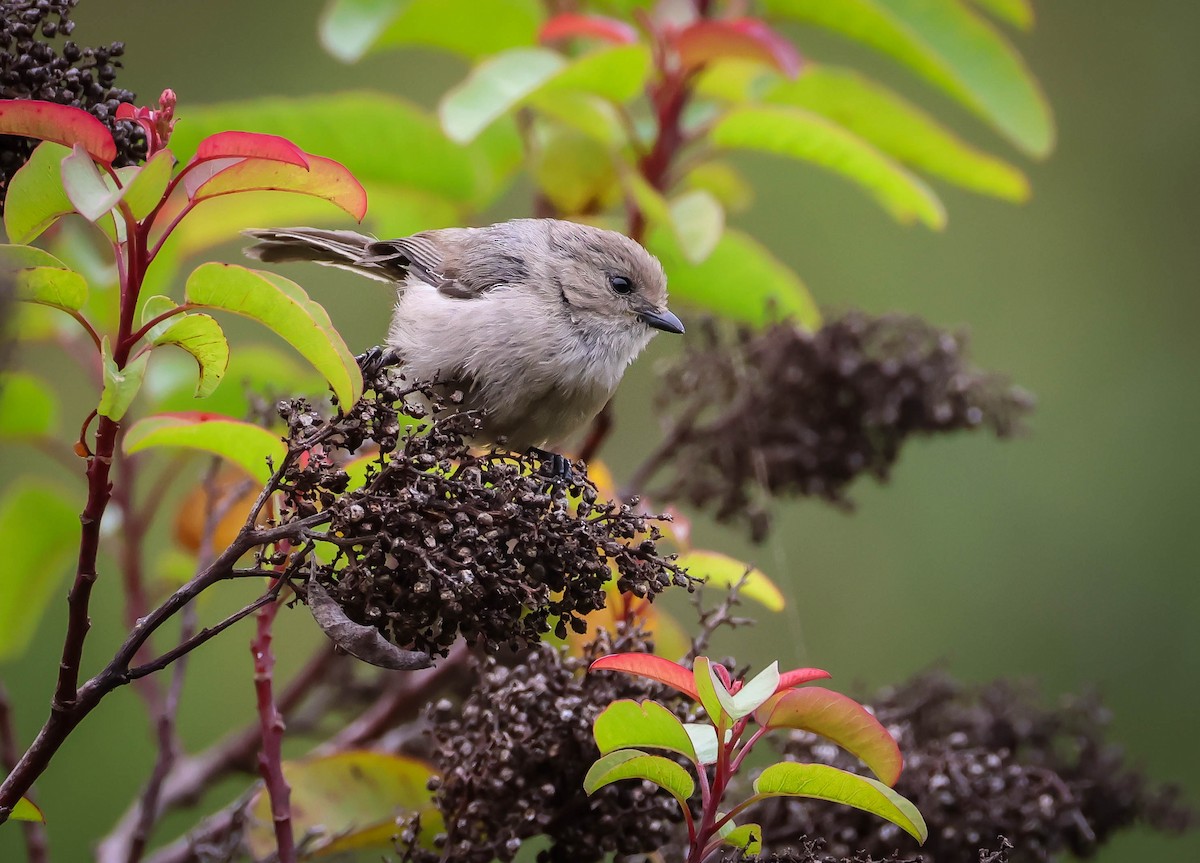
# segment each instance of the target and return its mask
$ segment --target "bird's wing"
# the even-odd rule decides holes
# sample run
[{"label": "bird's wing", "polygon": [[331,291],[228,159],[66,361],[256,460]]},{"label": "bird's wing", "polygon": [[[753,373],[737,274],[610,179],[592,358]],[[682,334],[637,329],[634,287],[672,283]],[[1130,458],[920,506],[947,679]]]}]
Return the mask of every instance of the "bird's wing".
[{"label": "bird's wing", "polygon": [[448,280],[443,273],[444,262],[442,253],[436,242],[426,235],[417,234],[409,237],[375,242],[368,245],[360,259],[362,263],[377,266],[386,271],[415,276],[440,290]]}]

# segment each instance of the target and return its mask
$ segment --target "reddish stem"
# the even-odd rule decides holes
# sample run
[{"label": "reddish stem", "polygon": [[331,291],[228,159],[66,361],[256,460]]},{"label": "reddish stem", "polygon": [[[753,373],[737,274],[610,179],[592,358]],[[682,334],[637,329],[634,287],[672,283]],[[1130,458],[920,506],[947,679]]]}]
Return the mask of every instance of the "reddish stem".
[{"label": "reddish stem", "polygon": [[258,760],[259,771],[269,796],[278,852],[278,863],[295,863],[296,857],[290,810],[290,788],[282,771],[282,740],[286,726],[282,715],[277,708],[273,695],[273,675],[275,660],[271,647],[273,622],[280,606],[280,602],[273,602],[258,610],[256,636],[251,643],[251,650],[254,661],[254,679],[261,732],[262,745]]},{"label": "reddish stem", "polygon": [[[6,689],[0,683],[0,768],[7,772],[13,770],[18,762],[18,751],[15,725],[12,719],[11,707]],[[49,858],[45,825],[37,822],[22,822],[25,844],[29,863],[46,863]],[[32,795],[25,795],[32,801]]]}]

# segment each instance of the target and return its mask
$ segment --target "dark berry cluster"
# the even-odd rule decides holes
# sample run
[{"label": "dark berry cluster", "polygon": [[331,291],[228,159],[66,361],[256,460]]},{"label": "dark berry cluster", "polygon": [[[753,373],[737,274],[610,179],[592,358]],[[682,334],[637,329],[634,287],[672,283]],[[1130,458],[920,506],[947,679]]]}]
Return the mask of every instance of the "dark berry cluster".
[{"label": "dark berry cluster", "polygon": [[[115,123],[115,112],[120,102],[134,102],[134,94],[114,86],[124,46],[120,41],[105,47],[83,47],[68,39],[57,50],[53,40],[71,35],[75,25],[69,16],[79,0],[0,0],[0,97],[7,99],[37,99],[76,107],[89,112],[112,130],[118,151],[117,165],[131,164],[144,155],[144,137],[133,123]],[[9,179],[27,160],[37,142],[24,138],[0,135],[0,194],[7,190]]]},{"label": "dark berry cluster", "polygon": [[[844,857],[834,858],[824,851],[826,843],[820,839],[805,839],[797,843],[798,847],[787,851],[758,856],[730,851],[724,856],[724,863],[923,863],[921,856],[908,856],[902,857],[896,852],[884,858],[875,858],[863,852]],[[1007,861],[997,858],[987,863],[1007,863]],[[961,863],[974,863],[970,859]]]},{"label": "dark berry cluster", "polygon": [[912,435],[989,427],[1000,437],[1012,434],[1031,405],[1030,397],[998,375],[977,371],[967,364],[964,337],[942,331],[917,318],[894,315],[878,317],[852,312],[811,334],[785,322],[760,331],[740,330],[732,339],[724,338],[709,324],[698,347],[691,348],[666,375],[660,402],[675,414],[673,476],[657,494],[670,499],[686,499],[698,506],[713,506],[719,520],[746,519],[756,540],[763,540],[770,526],[767,505],[770,496],[792,494],[816,496],[846,507],[847,484],[863,473],[886,479],[904,441]]},{"label": "dark berry cluster", "polygon": [[[919,852],[927,863],[951,863],[1008,856],[1016,863],[1044,863],[1066,855],[1090,856],[1117,831],[1138,822],[1166,832],[1179,832],[1193,823],[1195,814],[1179,803],[1176,788],[1149,788],[1144,777],[1128,765],[1120,749],[1104,741],[1104,731],[1110,716],[1094,698],[1072,699],[1057,708],[1043,707],[1030,689],[999,681],[977,689],[963,687],[941,674],[925,674],[899,687],[887,689],[871,702],[879,719],[896,735],[906,763],[896,790],[914,802],[929,826],[929,838]],[[898,829],[867,814],[826,804],[773,801],[757,812],[768,848],[793,843],[803,836],[824,836],[835,857],[861,852],[880,856],[909,845]],[[829,763],[847,770],[861,771],[861,765],[844,751],[811,735],[796,733],[782,748],[795,760]],[[1000,852],[980,852],[981,846],[1000,847]]]},{"label": "dark berry cluster", "polygon": [[[598,500],[596,487],[584,477],[569,490],[540,474],[536,463],[520,456],[473,453],[464,439],[476,426],[473,416],[453,413],[418,427],[435,393],[425,391],[419,404],[398,375],[385,371],[370,393],[346,414],[325,420],[301,399],[282,405],[293,449],[305,451],[283,478],[291,519],[326,513],[330,522],[319,538],[337,551],[328,563],[314,563],[307,575],[321,583],[354,623],[375,627],[396,646],[443,656],[459,635],[489,648],[524,647],[552,629],[560,636],[585,629],[584,616],[605,604],[604,584],[616,575],[620,589],[647,598],[673,584],[691,586],[686,574],[656,552],[659,533],[652,519],[625,505]],[[365,486],[349,492],[340,452],[353,453],[369,440],[380,447]]]},{"label": "dark berry cluster", "polygon": [[673,798],[651,785],[631,782],[613,783],[588,797],[582,788],[585,774],[599,754],[592,735],[593,720],[613,701],[625,698],[673,703],[663,687],[622,674],[585,674],[589,660],[603,652],[648,650],[643,636],[635,633],[596,648],[585,659],[571,658],[545,645],[531,651],[510,669],[490,658],[484,663],[476,691],[458,708],[445,701],[431,708],[430,722],[435,740],[434,760],[442,775],[434,784],[447,833],[438,840],[442,848],[428,860],[448,859],[468,863],[512,860],[525,840],[541,835],[549,837],[550,847],[539,854],[539,863],[592,863],[612,854],[638,854],[662,850],[676,833],[683,816]]}]

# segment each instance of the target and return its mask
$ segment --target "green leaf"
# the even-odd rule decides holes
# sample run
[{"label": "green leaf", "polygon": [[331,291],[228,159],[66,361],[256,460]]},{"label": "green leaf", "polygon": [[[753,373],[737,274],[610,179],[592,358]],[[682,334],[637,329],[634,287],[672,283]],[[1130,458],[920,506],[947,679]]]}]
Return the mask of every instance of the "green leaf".
[{"label": "green leaf", "polygon": [[158,151],[141,166],[117,169],[124,185],[123,200],[130,209],[135,219],[141,220],[150,214],[159,204],[171,178],[175,163],[174,156],[170,150],[164,149]]},{"label": "green leaf", "polygon": [[575,59],[546,85],[545,90],[549,92],[578,91],[597,95],[618,103],[626,102],[642,93],[651,71],[651,57],[649,48],[645,45],[635,44],[608,47],[594,50]]},{"label": "green leaf", "polygon": [[271,477],[271,470],[267,465],[268,457],[277,468],[286,456],[287,448],[278,436],[257,425],[210,413],[194,412],[147,417],[133,424],[124,435],[123,447],[126,453],[130,454],[157,447],[173,447],[195,449],[223,458],[239,466],[256,479],[265,482]]},{"label": "green leaf", "polygon": [[641,703],[628,699],[621,699],[610,704],[594,721],[593,734],[602,755],[620,749],[643,747],[674,751],[694,761],[698,758],[692,742],[681,721],[662,705],[650,700]]},{"label": "green leaf", "polygon": [[124,415],[141,388],[150,354],[149,350],[128,361],[123,368],[118,368],[112,356],[109,340],[106,335],[102,342],[102,355],[103,389],[97,411],[100,415],[118,422]]},{"label": "green leaf", "polygon": [[725,214],[720,204],[710,193],[700,190],[691,190],[672,198],[669,203],[671,223],[679,242],[681,252],[690,264],[700,264],[711,255],[720,239],[725,223]]},{"label": "green leaf", "polygon": [[[762,846],[762,830],[759,824],[747,823],[734,827],[721,835],[723,844],[729,845],[744,850],[747,855],[755,855],[761,852]],[[733,822],[727,822],[729,826]]]},{"label": "green leaf", "polygon": [[810,64],[799,78],[793,81],[781,80],[765,97],[767,102],[805,108],[827,117],[905,164],[972,191],[1018,202],[1027,200],[1030,194],[1029,183],[1023,173],[1012,165],[972,147],[925,112],[893,92],[849,70]]},{"label": "green leaf", "polygon": [[566,66],[567,61],[555,51],[541,48],[516,48],[495,56],[476,67],[466,79],[447,93],[439,105],[439,114],[443,129],[450,138],[460,143],[468,143],[493,122],[514,108],[545,84]]},{"label": "green leaf", "polygon": [[994,17],[1022,30],[1029,31],[1034,23],[1034,12],[1031,0],[971,0],[975,5],[990,13]]},{"label": "green leaf", "polygon": [[905,65],[963,104],[1032,156],[1044,157],[1053,149],[1055,133],[1050,109],[1038,84],[1015,49],[993,26],[959,0],[843,0],[837,4],[822,0],[766,0],[767,11],[826,28],[864,43]]},{"label": "green leaf", "polygon": [[782,611],[785,606],[785,599],[779,588],[763,573],[758,569],[722,553],[710,551],[690,551],[681,555],[676,562],[679,567],[686,570],[694,577],[712,586],[728,589],[741,582],[740,596],[755,600],[772,611]]},{"label": "green leaf", "polygon": [[695,167],[684,177],[684,183],[687,188],[706,191],[714,197],[726,211],[739,212],[746,210],[753,202],[755,192],[753,187],[738,170],[726,162],[716,161],[709,161]]},{"label": "green leaf", "polygon": [[608,149],[614,149],[624,144],[626,133],[617,109],[609,102],[595,95],[571,90],[544,89],[531,95],[528,100],[529,105],[543,115],[604,145]]},{"label": "green leaf", "polygon": [[[331,857],[353,851],[392,850],[397,816],[421,812],[422,834],[435,834],[441,826],[427,784],[433,772],[427,764],[414,758],[369,751],[351,751],[283,763],[283,774],[291,788],[290,803],[293,829],[297,835],[310,837],[303,859]],[[277,849],[268,793],[260,789],[247,806],[248,826],[244,837],[254,859],[266,859]]]},{"label": "green leaf", "polygon": [[[199,367],[199,375],[194,398],[205,398],[214,392],[225,374],[229,361],[228,343],[218,322],[210,316],[202,314],[181,314],[158,323],[146,336],[155,345],[174,344],[192,355]],[[148,298],[143,308],[143,324],[168,311],[176,305],[170,299],[162,296]]]},{"label": "green leaf", "polygon": [[755,720],[764,727],[801,729],[825,737],[859,758],[887,785],[894,785],[900,776],[902,765],[901,753],[894,739],[884,726],[858,702],[840,693],[819,687],[785,690],[764,703],[755,713]]},{"label": "green leaf", "polygon": [[0,373],[0,439],[19,440],[37,439],[52,434],[57,424],[58,407],[49,383],[28,373],[20,372]]},{"label": "green leaf", "polygon": [[101,174],[92,158],[78,143],[70,155],[63,159],[61,165],[63,187],[75,210],[91,222],[97,222],[101,217],[110,212],[120,199],[122,190],[116,187],[111,177]]},{"label": "green leaf", "polygon": [[45,820],[44,815],[38,807],[25,797],[21,797],[17,802],[9,816],[10,819],[20,821],[40,822],[44,824]]},{"label": "green leaf", "polygon": [[78,551],[79,525],[77,515],[61,493],[48,487],[44,480],[25,476],[8,487],[0,503],[0,536],[9,539],[4,566],[0,568],[0,661],[16,658],[22,654],[34,632],[51,597],[56,595],[66,562]]},{"label": "green leaf", "polygon": [[[233,127],[284,136],[309,153],[316,153],[344,164],[367,189],[372,199],[381,191],[420,191],[456,204],[478,208],[486,205],[502,190],[523,159],[522,143],[513,121],[496,123],[465,148],[446,137],[436,118],[422,108],[390,95],[366,92],[343,92],[334,94],[291,99],[278,97],[194,107],[173,134],[172,143],[181,156],[192,153],[204,137]],[[363,141],[387,142],[385,146],[363,147]]]},{"label": "green leaf", "polygon": [[311,300],[299,285],[278,275],[220,263],[208,263],[197,268],[188,279],[185,290],[186,302],[193,305],[226,310],[258,321],[288,342],[328,380],[344,409],[348,409],[362,394],[362,377],[356,361],[335,329],[323,307]]},{"label": "green leaf", "polygon": [[886,211],[902,224],[918,221],[939,231],[945,224],[945,213],[940,201],[926,184],[862,139],[818,114],[798,108],[779,106],[745,106],[732,109],[717,122],[709,136],[716,146],[732,149],[749,149],[809,162],[844,176],[868,191]]},{"label": "green leaf", "polygon": [[440,48],[473,59],[495,54],[511,48],[536,44],[543,13],[541,0],[411,0],[403,11],[383,33],[375,44],[376,49],[413,45]]},{"label": "green leaf", "polygon": [[727,697],[728,693],[723,684],[717,677],[711,662],[707,657],[700,656],[695,658],[692,669],[695,688],[698,694],[697,699],[702,705],[713,724],[722,730],[730,727],[722,693]]},{"label": "green leaf", "polygon": [[69,311],[78,311],[87,300],[87,284],[81,275],[73,271],[48,267],[36,267],[18,272],[16,279],[16,293],[18,299]]},{"label": "green leaf", "polygon": [[635,749],[623,749],[603,756],[592,765],[585,777],[583,785],[585,791],[589,796],[603,786],[625,779],[640,779],[649,781],[668,791],[683,807],[694,792],[694,781],[684,768],[667,758],[648,754]]},{"label": "green leaf", "polygon": [[640,92],[649,73],[650,61],[648,50],[641,45],[623,45],[596,50],[570,61],[557,52],[543,48],[515,48],[490,58],[474,69],[467,79],[448,92],[439,106],[442,127],[451,139],[464,143],[471,141],[491,124],[538,93],[572,91],[592,94],[619,102],[625,101]]},{"label": "green leaf", "polygon": [[59,218],[74,211],[63,184],[61,166],[63,159],[71,153],[70,149],[55,143],[43,142],[34,151],[30,158],[11,179],[4,206],[4,223],[9,240],[14,243],[28,243],[40,235]]},{"label": "green leaf", "polygon": [[760,797],[783,796],[805,797],[832,801],[875,814],[895,824],[923,843],[928,835],[923,818],[912,803],[885,785],[875,780],[849,773],[828,765],[785,762],[769,766],[760,775],[753,785],[756,793]]},{"label": "green leaf", "polygon": [[620,195],[620,186],[611,151],[597,140],[563,126],[538,122],[538,144],[534,151],[531,172],[542,194],[565,216],[596,211],[616,202]]},{"label": "green leaf", "polygon": [[318,34],[322,45],[327,52],[342,62],[351,63],[359,60],[376,41],[389,25],[408,5],[407,0],[332,0],[326,6],[319,19]]},{"label": "green leaf", "polygon": [[727,227],[711,254],[700,264],[689,263],[678,246],[678,242],[669,229],[659,226],[648,233],[646,247],[660,259],[669,275],[670,292],[673,298],[730,319],[758,325],[772,319],[791,318],[809,330],[820,326],[820,314],[813,299],[799,277],[755,240],[738,230]]}]

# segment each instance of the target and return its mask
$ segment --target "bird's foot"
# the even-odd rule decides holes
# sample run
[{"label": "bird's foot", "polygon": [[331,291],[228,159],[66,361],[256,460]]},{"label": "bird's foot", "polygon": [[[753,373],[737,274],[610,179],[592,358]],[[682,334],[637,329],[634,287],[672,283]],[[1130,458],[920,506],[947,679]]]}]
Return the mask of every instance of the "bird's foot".
[{"label": "bird's foot", "polygon": [[398,362],[399,357],[392,349],[379,346],[374,346],[355,358],[365,379],[373,379],[385,368]]},{"label": "bird's foot", "polygon": [[569,486],[575,484],[575,477],[570,460],[561,454],[535,447],[529,451],[540,460],[542,471],[548,475],[552,483]]}]

